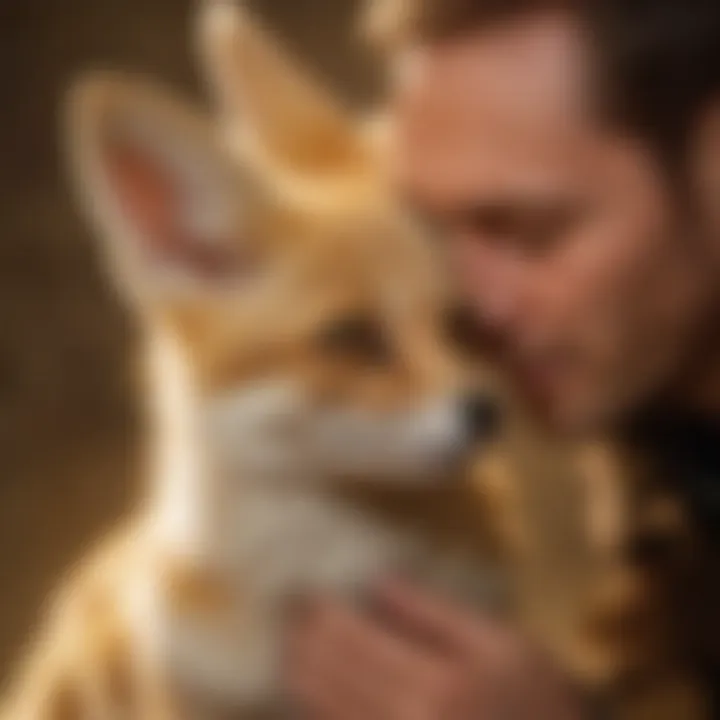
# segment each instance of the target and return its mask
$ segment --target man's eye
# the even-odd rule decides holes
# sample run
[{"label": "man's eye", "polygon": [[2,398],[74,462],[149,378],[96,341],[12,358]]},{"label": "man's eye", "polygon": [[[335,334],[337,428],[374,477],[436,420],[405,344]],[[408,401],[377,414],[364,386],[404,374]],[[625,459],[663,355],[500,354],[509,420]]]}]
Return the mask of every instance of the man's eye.
[{"label": "man's eye", "polygon": [[532,205],[525,207],[498,204],[477,208],[465,215],[465,225],[468,232],[497,246],[523,256],[540,257],[550,252],[567,237],[581,215],[582,207],[578,204],[561,204],[544,206]]},{"label": "man's eye", "polygon": [[564,223],[556,219],[539,218],[534,222],[528,223],[528,225],[519,237],[519,243],[526,254],[532,256],[541,256],[551,251],[564,238],[565,228]]},{"label": "man's eye", "polygon": [[385,365],[391,360],[392,354],[390,344],[381,324],[364,317],[350,317],[341,320],[324,329],[319,338],[319,343],[323,351],[376,365]]},{"label": "man's eye", "polygon": [[550,252],[570,237],[573,230],[580,218],[580,210],[568,208],[540,214],[536,217],[528,219],[522,234],[524,251],[529,255],[541,256]]}]

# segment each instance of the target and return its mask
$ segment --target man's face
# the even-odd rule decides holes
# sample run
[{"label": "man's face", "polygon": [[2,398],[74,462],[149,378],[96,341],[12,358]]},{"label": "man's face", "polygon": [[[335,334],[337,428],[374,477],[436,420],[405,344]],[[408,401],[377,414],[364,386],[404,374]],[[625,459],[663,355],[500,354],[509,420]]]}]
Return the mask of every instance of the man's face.
[{"label": "man's face", "polygon": [[682,229],[677,208],[648,148],[595,121],[587,100],[589,67],[582,35],[566,16],[549,15],[529,17],[504,26],[414,50],[398,60],[393,167],[401,190],[414,206],[441,226],[456,279],[486,329],[498,339],[502,359],[527,397],[547,420],[564,429],[598,427],[633,407],[679,371],[701,331],[711,281],[700,243]]}]

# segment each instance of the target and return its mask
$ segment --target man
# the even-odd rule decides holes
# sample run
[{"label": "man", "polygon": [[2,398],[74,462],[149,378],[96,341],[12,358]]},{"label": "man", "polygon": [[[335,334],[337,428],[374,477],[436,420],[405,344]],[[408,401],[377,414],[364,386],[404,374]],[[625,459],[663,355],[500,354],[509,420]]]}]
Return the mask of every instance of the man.
[{"label": "man", "polygon": [[[645,446],[671,476],[712,546],[720,519],[720,2],[707,0],[408,0],[385,13],[395,70],[392,106],[397,134],[392,162],[399,190],[416,209],[441,228],[453,270],[480,327],[498,338],[501,359],[534,408],[559,431],[625,430]],[[547,719],[584,717],[561,680],[519,637],[418,590],[394,583],[377,591],[391,628],[329,601],[319,602],[299,623],[291,645],[290,684],[312,717],[412,719],[486,718]]]}]

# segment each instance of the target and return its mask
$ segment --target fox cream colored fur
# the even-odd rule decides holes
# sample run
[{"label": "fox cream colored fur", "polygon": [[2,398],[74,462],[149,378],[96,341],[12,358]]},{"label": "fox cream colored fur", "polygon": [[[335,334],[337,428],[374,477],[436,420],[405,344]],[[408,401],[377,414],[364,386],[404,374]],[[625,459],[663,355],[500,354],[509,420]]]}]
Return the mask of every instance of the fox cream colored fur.
[{"label": "fox cream colored fur", "polygon": [[101,239],[110,277],[145,329],[148,412],[147,491],[133,516],[74,570],[63,587],[8,700],[7,720],[209,718],[282,714],[278,677],[284,616],[297,593],[325,589],[356,596],[379,575],[397,567],[413,570],[468,599],[490,600],[495,590],[488,525],[481,521],[473,487],[460,479],[463,460],[474,445],[483,450],[482,403],[443,336],[446,296],[430,245],[391,202],[380,178],[371,143],[331,100],[295,69],[240,10],[216,3],[205,6],[201,20],[202,45],[224,128],[160,88],[130,77],[99,75],[81,81],[70,94],[68,127],[71,170],[84,208]]}]

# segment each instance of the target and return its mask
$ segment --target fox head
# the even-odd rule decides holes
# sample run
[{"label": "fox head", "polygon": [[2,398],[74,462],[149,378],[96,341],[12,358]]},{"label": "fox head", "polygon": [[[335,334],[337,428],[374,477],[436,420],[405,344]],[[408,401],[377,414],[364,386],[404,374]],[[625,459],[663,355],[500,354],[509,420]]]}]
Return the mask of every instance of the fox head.
[{"label": "fox head", "polygon": [[142,316],[178,341],[197,400],[194,409],[202,436],[226,470],[320,478],[401,479],[409,483],[444,477],[484,430],[490,407],[485,396],[466,393],[461,365],[444,335],[445,291],[431,247],[384,186],[372,140],[316,84],[300,74],[265,33],[232,4],[206,3],[199,23],[202,55],[219,112],[207,115],[152,83],[124,76],[97,75],[81,80],[70,93],[69,143],[72,174],[83,204],[101,239],[114,283]]}]

